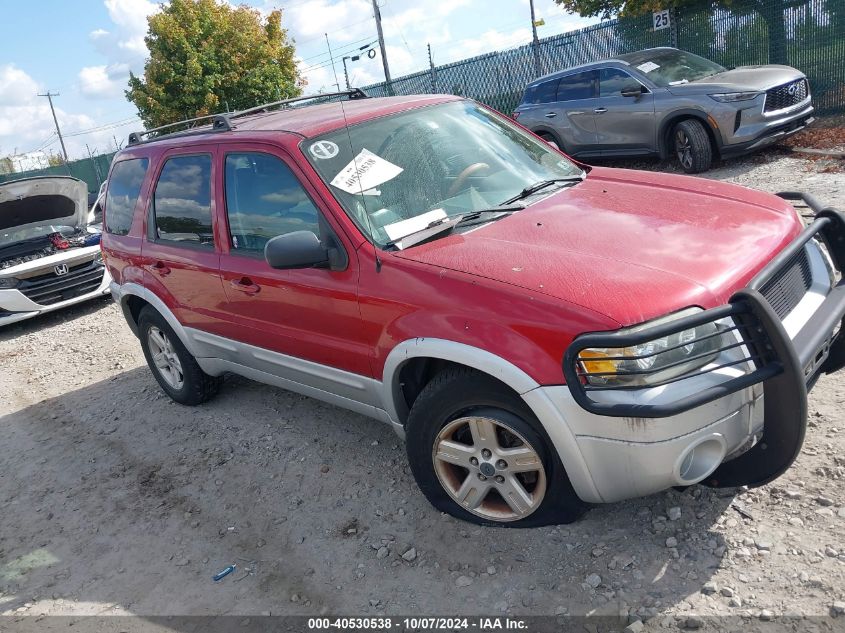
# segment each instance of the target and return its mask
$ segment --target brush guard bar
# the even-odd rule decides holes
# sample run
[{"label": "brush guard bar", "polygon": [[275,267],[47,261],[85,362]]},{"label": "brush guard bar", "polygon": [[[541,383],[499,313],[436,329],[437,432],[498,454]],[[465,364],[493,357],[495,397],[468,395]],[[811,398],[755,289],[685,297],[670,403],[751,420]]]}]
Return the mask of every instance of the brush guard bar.
[{"label": "brush guard bar", "polygon": [[[779,317],[761,293],[761,288],[770,280],[813,238],[821,239],[838,271],[845,271],[845,216],[833,208],[823,207],[811,196],[795,192],[786,192],[778,195],[787,200],[803,202],[813,213],[813,221],[781,252],[758,273],[747,286],[734,294],[728,304],[673,321],[635,332],[598,332],[579,336],[566,351],[563,364],[565,378],[573,397],[582,408],[597,415],[634,418],[662,418],[680,414],[759,383],[764,385],[764,426],[762,438],[747,452],[721,465],[706,482],[713,486],[763,485],[783,473],[797,457],[803,443],[807,421],[807,393],[821,373],[831,373],[845,367],[845,327],[834,333],[845,317],[845,279],[840,279],[832,288],[824,301],[791,341]],[[580,353],[589,348],[622,348],[638,345],[727,317],[732,319],[744,342],[743,360],[728,364],[750,363],[754,370],[670,403],[650,404],[600,402],[590,396],[597,391],[626,391],[631,387],[612,387],[589,384]],[[667,385],[700,375],[703,371],[695,370],[690,373],[661,383]],[[703,370],[712,372],[725,364]]]}]

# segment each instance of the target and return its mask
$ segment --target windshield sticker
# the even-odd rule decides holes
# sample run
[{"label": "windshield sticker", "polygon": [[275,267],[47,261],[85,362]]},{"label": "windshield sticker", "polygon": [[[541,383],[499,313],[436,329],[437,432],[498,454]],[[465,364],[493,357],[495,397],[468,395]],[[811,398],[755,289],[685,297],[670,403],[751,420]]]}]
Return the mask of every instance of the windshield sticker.
[{"label": "windshield sticker", "polygon": [[661,67],[653,62],[649,61],[644,63],[637,66],[636,68],[645,73],[648,73]]},{"label": "windshield sticker", "polygon": [[364,148],[352,161],[337,174],[330,184],[350,194],[358,194],[375,188],[399,175],[404,169],[395,165]]},{"label": "windshield sticker", "polygon": [[444,209],[440,208],[422,214],[418,216],[386,225],[383,227],[389,239],[395,241],[416,232],[427,228],[433,222],[445,219],[447,215]]},{"label": "windshield sticker", "polygon": [[321,160],[334,158],[339,152],[338,145],[330,141],[322,140],[314,143],[309,146],[309,152],[313,157]]}]

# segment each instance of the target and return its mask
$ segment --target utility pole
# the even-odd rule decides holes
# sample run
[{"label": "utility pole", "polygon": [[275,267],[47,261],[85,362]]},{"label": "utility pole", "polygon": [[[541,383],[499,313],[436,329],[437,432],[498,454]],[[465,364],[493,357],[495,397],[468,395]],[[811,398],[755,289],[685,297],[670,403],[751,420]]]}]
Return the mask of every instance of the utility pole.
[{"label": "utility pole", "polygon": [[532,42],[533,46],[535,71],[535,76],[541,76],[541,70],[539,50],[539,42],[535,15],[534,0],[529,0],[533,38]]},{"label": "utility pole", "polygon": [[64,158],[66,165],[68,162],[68,157],[59,126],[53,104],[52,99],[53,96],[60,96],[60,93],[52,93],[48,91],[47,93],[43,94],[38,94],[37,96],[47,97],[49,102],[57,133],[61,146]]},{"label": "utility pole", "polygon": [[378,7],[377,0],[372,0],[374,15],[376,22],[378,38],[381,52],[385,78],[385,79],[392,94],[392,88],[390,84],[392,83],[386,52],[381,21],[380,11]]}]

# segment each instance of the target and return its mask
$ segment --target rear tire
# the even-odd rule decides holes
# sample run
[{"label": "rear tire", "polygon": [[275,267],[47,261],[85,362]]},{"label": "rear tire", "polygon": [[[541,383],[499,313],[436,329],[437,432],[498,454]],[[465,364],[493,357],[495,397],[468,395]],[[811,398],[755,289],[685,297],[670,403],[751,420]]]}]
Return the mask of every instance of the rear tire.
[{"label": "rear tire", "polygon": [[223,382],[223,378],[210,376],[204,372],[161,314],[149,305],[141,310],[138,318],[139,336],[143,352],[152,373],[163,390],[176,402],[184,405],[193,406],[203,403],[217,394]]},{"label": "rear tire", "polygon": [[702,123],[695,119],[688,119],[678,123],[674,128],[671,139],[672,146],[676,157],[682,169],[687,173],[698,173],[708,170],[712,163],[713,152],[710,139]]},{"label": "rear tire", "polygon": [[426,385],[412,406],[406,426],[406,447],[412,472],[421,491],[436,508],[457,518],[476,524],[504,527],[532,527],[576,521],[587,507],[576,495],[554,447],[537,419],[521,399],[499,382],[479,372],[466,368],[444,369]]}]

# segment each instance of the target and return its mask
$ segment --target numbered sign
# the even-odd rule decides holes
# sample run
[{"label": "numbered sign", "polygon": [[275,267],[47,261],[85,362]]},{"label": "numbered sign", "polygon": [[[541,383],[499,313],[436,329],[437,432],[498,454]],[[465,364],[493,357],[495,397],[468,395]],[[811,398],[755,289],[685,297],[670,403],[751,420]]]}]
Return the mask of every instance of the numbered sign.
[{"label": "numbered sign", "polygon": [[653,12],[653,19],[654,31],[670,27],[670,13],[668,9],[657,12]]}]

